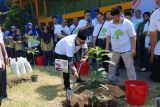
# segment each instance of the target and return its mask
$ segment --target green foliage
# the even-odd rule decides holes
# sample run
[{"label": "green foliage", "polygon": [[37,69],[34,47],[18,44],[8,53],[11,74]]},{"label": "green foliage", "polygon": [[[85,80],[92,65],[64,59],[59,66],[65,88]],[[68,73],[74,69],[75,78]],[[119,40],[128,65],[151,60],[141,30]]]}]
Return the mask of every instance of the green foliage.
[{"label": "green foliage", "polygon": [[30,54],[34,55],[39,52],[37,49],[38,48],[30,48],[26,47],[25,49],[28,54],[32,53]]},{"label": "green foliage", "polygon": [[[107,52],[99,47],[95,47],[97,48],[90,48],[89,50],[89,54],[90,56],[88,57],[93,58],[96,60],[96,68],[95,73],[96,77],[95,80],[98,81],[99,77],[106,77],[107,76],[107,72],[106,74],[105,69],[100,67],[100,65],[102,62],[103,55],[104,56],[112,57],[112,54],[110,53],[105,53]],[[107,60],[106,61],[106,62],[111,63],[113,63],[111,61]]]},{"label": "green foliage", "polygon": [[41,42],[38,40],[37,39],[35,36],[31,36],[27,34],[26,34],[24,35],[27,41],[27,42],[31,42],[31,45],[33,45]]},{"label": "green foliage", "polygon": [[17,27],[22,29],[22,31],[24,31],[24,27],[27,22],[33,22],[34,19],[30,18],[26,18],[26,14],[27,14],[25,10],[26,9],[23,9],[20,7],[16,5],[15,5],[11,6],[11,7],[7,14],[6,20],[4,24],[5,28],[9,29],[10,27],[10,26],[14,25],[17,26]]}]

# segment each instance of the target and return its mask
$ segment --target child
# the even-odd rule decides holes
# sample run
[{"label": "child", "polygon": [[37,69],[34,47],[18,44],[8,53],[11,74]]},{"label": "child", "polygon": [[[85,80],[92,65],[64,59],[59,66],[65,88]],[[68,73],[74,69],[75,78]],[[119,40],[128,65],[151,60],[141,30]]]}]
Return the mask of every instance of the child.
[{"label": "child", "polygon": [[16,57],[23,57],[23,48],[24,50],[23,43],[23,37],[22,37],[20,29],[16,29],[15,38],[14,36],[15,49],[16,53]]},{"label": "child", "polygon": [[44,26],[42,30],[41,43],[41,49],[42,49],[45,60],[45,66],[49,65],[47,64],[50,63],[50,65],[53,65],[53,58],[52,60],[53,56],[53,51],[52,53],[53,49],[53,40],[52,36],[49,31],[49,28],[46,26]]}]

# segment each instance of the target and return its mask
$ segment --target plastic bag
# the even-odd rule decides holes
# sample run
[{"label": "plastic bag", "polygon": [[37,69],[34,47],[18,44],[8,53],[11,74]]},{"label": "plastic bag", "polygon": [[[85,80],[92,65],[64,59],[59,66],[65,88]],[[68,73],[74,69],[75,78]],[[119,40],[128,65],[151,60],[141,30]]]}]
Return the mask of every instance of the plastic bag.
[{"label": "plastic bag", "polygon": [[27,72],[32,72],[33,70],[30,64],[26,58],[22,58],[21,56],[21,58],[23,61],[26,71]]},{"label": "plastic bag", "polygon": [[20,75],[20,73],[18,63],[17,63],[15,58],[10,58],[10,62],[11,72],[16,73],[14,74]]},{"label": "plastic bag", "polygon": [[22,58],[18,58],[18,61],[17,61],[20,73],[25,74],[26,72],[25,66],[23,62]]}]

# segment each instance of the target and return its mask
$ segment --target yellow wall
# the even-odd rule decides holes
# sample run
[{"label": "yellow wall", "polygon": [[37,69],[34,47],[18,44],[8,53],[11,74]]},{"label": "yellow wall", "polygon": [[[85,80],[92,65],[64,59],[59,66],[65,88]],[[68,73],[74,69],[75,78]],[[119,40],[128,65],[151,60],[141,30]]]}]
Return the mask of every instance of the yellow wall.
[{"label": "yellow wall", "polygon": [[123,10],[128,9],[132,7],[132,2],[125,2],[127,3],[117,4],[103,7],[100,8],[100,11],[104,13],[108,11],[117,6],[122,6],[122,8]]},{"label": "yellow wall", "polygon": [[[109,10],[110,10],[114,7],[118,6],[122,6],[122,8],[123,10],[128,9],[132,7],[132,2],[127,2],[125,3],[112,5],[103,7],[100,7],[100,11],[104,13],[108,11]],[[76,17],[83,17],[84,15],[84,10],[80,11],[69,13],[62,15],[62,18],[70,19]],[[48,18],[42,17],[38,19],[39,24],[42,23],[46,23],[47,26],[48,24],[48,23],[52,21],[51,17],[46,17]]]}]

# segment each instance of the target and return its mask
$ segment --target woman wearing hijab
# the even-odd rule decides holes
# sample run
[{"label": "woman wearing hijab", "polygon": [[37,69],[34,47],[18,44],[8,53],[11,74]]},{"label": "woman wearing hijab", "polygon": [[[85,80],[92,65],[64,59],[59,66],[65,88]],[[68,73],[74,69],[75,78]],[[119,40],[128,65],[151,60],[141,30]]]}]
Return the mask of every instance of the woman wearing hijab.
[{"label": "woman wearing hijab", "polygon": [[53,63],[53,51],[52,53],[53,47],[53,40],[52,36],[49,31],[49,28],[46,26],[44,26],[42,30],[41,41],[41,49],[43,52],[43,53],[45,60],[45,66],[46,66],[50,64],[52,67]]}]

